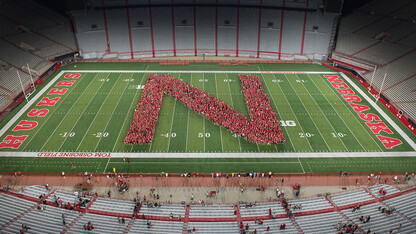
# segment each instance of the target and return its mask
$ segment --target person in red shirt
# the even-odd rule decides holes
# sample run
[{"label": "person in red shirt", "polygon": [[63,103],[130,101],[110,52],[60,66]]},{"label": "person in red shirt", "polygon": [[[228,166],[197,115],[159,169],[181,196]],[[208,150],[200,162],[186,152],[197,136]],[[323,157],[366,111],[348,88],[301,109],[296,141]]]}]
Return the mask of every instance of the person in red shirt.
[{"label": "person in red shirt", "polygon": [[248,230],[249,229],[249,225],[247,224],[246,223],[245,229]]},{"label": "person in red shirt", "polygon": [[270,231],[270,227],[268,225],[266,231]]}]

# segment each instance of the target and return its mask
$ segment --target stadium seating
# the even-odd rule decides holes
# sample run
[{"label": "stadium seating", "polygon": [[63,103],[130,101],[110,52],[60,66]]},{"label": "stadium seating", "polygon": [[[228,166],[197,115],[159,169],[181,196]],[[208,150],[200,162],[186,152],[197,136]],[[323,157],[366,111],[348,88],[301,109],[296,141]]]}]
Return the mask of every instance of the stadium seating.
[{"label": "stadium seating", "polygon": [[384,195],[379,194],[379,192],[381,188],[385,191],[386,191],[386,195],[390,195],[393,194],[400,192],[401,191],[396,188],[395,187],[384,184],[379,184],[369,187],[369,191],[376,197],[381,197],[386,196]]},{"label": "stadium seating", "polygon": [[317,197],[315,198],[310,198],[300,199],[290,200],[287,202],[291,205],[292,209],[295,205],[301,205],[301,209],[295,209],[294,208],[293,213],[299,212],[314,211],[319,210],[332,208],[331,204],[323,197]]},{"label": "stadium seating", "polygon": [[[132,44],[133,52],[129,47],[130,43],[129,39],[126,14],[125,9],[106,10],[107,29],[109,38],[110,51],[107,51],[107,42],[104,24],[104,14],[100,11],[92,11],[87,14],[80,12],[73,13],[77,27],[76,35],[81,52],[84,58],[99,58],[108,57],[112,55],[119,58],[131,58],[131,52],[135,58],[154,56],[152,50],[154,45],[155,56],[174,56],[174,46],[177,51],[176,55],[195,55],[195,44],[197,51],[197,55],[208,55],[231,56],[237,55],[237,44],[238,46],[238,56],[247,57],[255,57],[259,49],[259,57],[272,58],[278,58],[281,20],[282,11],[277,9],[263,9],[259,34],[259,8],[239,8],[239,22],[237,26],[237,8],[219,7],[216,12],[215,7],[195,7],[195,14],[196,22],[193,22],[194,16],[193,8],[175,7],[173,12],[175,35],[175,44],[173,40],[172,17],[172,9],[168,7],[156,7],[151,9],[152,15],[152,24],[150,24],[150,15],[149,9],[141,8],[133,8],[129,9]],[[328,54],[328,48],[333,26],[334,18],[324,16],[317,12],[308,12],[306,17],[305,36],[308,40],[303,40],[303,27],[293,27],[293,25],[304,25],[305,14],[290,10],[284,12],[281,50],[283,59],[294,59],[296,55],[302,55],[302,41],[304,46],[302,57],[311,59],[318,58],[325,59]],[[153,47],[152,45],[151,28],[153,28]],[[317,5],[311,2],[309,7],[313,8]],[[293,7],[306,7],[299,3]],[[253,4],[250,2],[241,2],[241,4]],[[96,2],[97,7],[101,6],[101,2]],[[276,3],[270,2],[266,5],[273,5]],[[260,37],[260,44],[256,43]],[[196,43],[193,41],[196,36]],[[94,30],[90,27],[94,25]]]},{"label": "stadium seating", "polygon": [[[407,233],[412,230],[416,227],[410,222],[406,222],[403,218],[399,216],[395,213],[387,215],[379,210],[378,207],[385,207],[379,203],[367,205],[361,207],[360,209],[353,212],[349,209],[342,211],[348,218],[361,227],[361,229],[365,231],[369,229],[374,232],[378,233],[382,233],[392,228],[397,228],[401,222],[402,224],[401,232]],[[366,223],[362,223],[359,219],[362,215],[365,219],[365,217],[370,216],[370,220]]]},{"label": "stadium seating", "polygon": [[[416,194],[413,187],[401,191],[392,186],[379,184],[367,188],[338,193],[331,196],[329,201],[322,197],[307,198],[290,200],[288,204],[292,204],[293,217],[289,219],[280,202],[259,202],[253,207],[246,207],[241,203],[238,208],[239,212],[234,216],[234,205],[220,204],[207,205],[197,204],[191,204],[187,213],[184,204],[176,204],[162,203],[161,207],[150,208],[145,201],[136,218],[131,218],[131,210],[132,202],[118,199],[100,198],[93,202],[92,206],[82,212],[73,211],[48,205],[44,206],[31,201],[30,197],[36,197],[40,193],[47,192],[44,186],[30,186],[26,188],[24,193],[17,193],[12,191],[0,193],[0,218],[0,233],[17,233],[25,224],[30,227],[29,233],[56,233],[60,232],[73,233],[85,233],[84,226],[91,222],[95,233],[182,233],[195,228],[195,233],[239,233],[239,222],[249,226],[248,232],[267,233],[336,233],[338,223],[346,223],[358,224],[360,233],[365,232],[369,229],[378,233],[382,233],[392,228],[396,230],[401,223],[401,233],[413,233],[415,229],[414,222],[416,218],[414,211],[416,200]],[[67,200],[75,198],[74,194],[65,191],[53,190],[53,194],[58,195]],[[384,198],[374,199],[366,190],[375,195],[381,187],[388,192]],[[352,205],[362,204],[363,200],[369,202],[353,212]],[[369,222],[363,223],[358,219],[362,216],[371,218]],[[302,208],[298,211],[293,209],[293,204],[302,204]],[[392,210],[391,214],[382,213],[381,208]],[[268,209],[271,208],[274,218],[268,216]],[[125,218],[124,224],[118,221],[120,216]],[[172,212],[175,218],[169,222],[169,217]],[[63,226],[62,215],[65,216],[66,226]],[[280,230],[281,223],[286,225],[285,230]],[[182,220],[176,219],[180,215]],[[18,197],[24,194],[23,198]]]},{"label": "stadium seating", "polygon": [[414,221],[415,223],[416,219],[416,213],[414,212],[416,207],[416,193],[414,192],[386,200],[384,200],[384,204],[385,204],[392,208],[395,208],[397,212]]},{"label": "stadium seating", "polygon": [[243,217],[264,216],[268,216],[269,214],[269,208],[273,209],[272,210],[272,214],[273,216],[281,214],[286,214],[286,213],[282,206],[280,202],[267,202],[263,203],[256,203],[255,206],[251,207],[245,207],[244,203],[239,205],[240,212],[240,216]]},{"label": "stadium seating", "polygon": [[161,233],[159,234],[166,233],[182,233],[183,229],[183,222],[178,222],[174,221],[172,222],[166,221],[150,220],[151,224],[149,228],[146,221],[148,220],[142,219],[136,219],[134,223],[130,230],[131,233]]},{"label": "stadium seating", "polygon": [[36,204],[35,202],[27,201],[27,200],[15,197],[5,194],[0,194],[0,210],[3,211],[8,211],[6,212],[1,212],[0,215],[0,226],[2,227],[7,224],[14,220],[15,218],[20,216],[29,210],[34,208]]},{"label": "stadium seating", "polygon": [[135,204],[133,201],[120,200],[116,199],[102,198],[97,198],[90,208],[94,210],[96,210],[108,212],[114,212],[118,213],[129,214],[129,215],[133,214],[133,211]]},{"label": "stadium seating", "polygon": [[239,230],[238,223],[236,222],[190,222],[189,221],[188,226],[191,231],[194,227],[196,231],[195,233],[240,233]]},{"label": "stadium seating", "polygon": [[39,199],[39,196],[44,195],[48,196],[48,195],[51,191],[47,189],[46,188],[45,186],[36,185],[30,186],[29,186],[18,192],[21,194],[35,198]]},{"label": "stadium seating", "polygon": [[32,209],[29,213],[25,214],[22,218],[18,220],[4,230],[7,234],[9,232],[18,233],[21,228],[22,230],[22,224],[29,225],[31,233],[57,233],[61,232],[65,229],[64,225],[63,227],[62,214],[64,214],[67,225],[68,224],[74,221],[80,214],[79,212],[73,211],[68,210],[50,206],[48,206],[43,210]]},{"label": "stadium seating", "polygon": [[192,205],[190,210],[189,217],[192,218],[199,218],[203,217],[207,218],[211,217],[215,218],[232,217],[236,218],[235,217],[234,213],[235,209],[234,210],[234,205],[223,205],[220,204],[216,205]]},{"label": "stadium seating", "polygon": [[85,214],[81,215],[80,219],[66,232],[68,233],[72,233],[76,234],[79,233],[83,233],[85,232],[84,227],[88,222],[91,222],[93,226],[96,233],[123,233],[125,230],[130,221],[130,219],[125,219],[125,224],[119,224],[118,222],[118,218],[113,216],[100,215],[87,213],[88,214]]},{"label": "stadium seating", "polygon": [[328,213],[312,215],[311,215],[296,217],[296,222],[305,234],[306,233],[335,233],[336,231],[336,224],[340,222],[346,222],[346,220],[339,213],[335,212],[330,212]]},{"label": "stadium seating", "polygon": [[139,214],[139,215],[150,216],[162,216],[169,217],[171,213],[176,217],[185,217],[185,206],[180,204],[161,203],[161,207],[148,207],[146,202],[145,201],[140,209]]},{"label": "stadium seating", "polygon": [[[416,97],[413,91],[414,84],[409,82],[416,73],[414,64],[416,43],[416,34],[414,34],[416,27],[413,21],[416,4],[411,1],[402,1],[395,3],[391,1],[383,0],[374,5],[375,1],[344,17],[341,20],[335,51],[333,59],[339,60],[357,66],[355,62],[362,63],[365,68],[369,64],[373,67],[378,66],[375,74],[371,71],[364,74],[365,78],[369,84],[373,80],[372,85],[378,90],[382,89],[383,94],[390,99],[391,103],[403,111],[414,120],[416,119],[416,108],[414,108],[414,104]],[[384,76],[387,72],[387,78],[382,86]],[[351,63],[351,60],[356,61]]]},{"label": "stadium seating", "polygon": [[[262,220],[264,224],[258,224],[258,222],[254,221],[244,222],[244,224],[248,224],[249,226],[249,231],[252,231],[256,230],[258,234],[259,233],[299,233],[299,232],[295,227],[289,218],[279,218],[278,219],[266,220]],[[284,230],[280,230],[280,226],[281,224],[285,224],[286,226]],[[267,231],[267,227],[271,227],[269,231]]]},{"label": "stadium seating", "polygon": [[375,199],[363,189],[358,189],[354,190],[341,193],[330,195],[330,200],[337,206],[349,205],[355,203],[372,200],[373,199]]}]

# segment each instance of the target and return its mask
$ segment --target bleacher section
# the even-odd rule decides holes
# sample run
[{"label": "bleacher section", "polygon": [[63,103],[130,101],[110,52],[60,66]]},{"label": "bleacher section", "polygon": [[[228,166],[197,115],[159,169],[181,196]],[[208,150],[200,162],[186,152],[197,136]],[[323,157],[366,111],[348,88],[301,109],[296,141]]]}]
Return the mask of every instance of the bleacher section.
[{"label": "bleacher section", "polygon": [[[289,233],[298,234],[299,232],[288,218],[280,218],[278,219],[266,220],[262,220],[264,224],[259,224],[258,222],[254,221],[244,222],[244,224],[248,224],[249,226],[249,231],[253,232],[255,230],[259,233]],[[284,230],[280,230],[280,226],[281,224],[285,224],[286,226]],[[267,227],[271,227],[269,231],[267,231]]]},{"label": "bleacher section", "polygon": [[23,214],[30,209],[35,207],[36,203],[34,202],[19,198],[5,194],[0,194],[0,212],[0,223],[0,227],[2,227],[12,221],[17,217],[18,217]]},{"label": "bleacher section", "polygon": [[335,233],[336,231],[336,224],[340,222],[346,222],[346,221],[339,213],[335,212],[330,212],[328,213],[312,215],[311,215],[296,217],[296,222],[303,231],[305,233]]},{"label": "bleacher section", "polygon": [[384,201],[384,205],[385,204],[392,208],[395,208],[397,212],[416,222],[416,211],[415,213],[416,205],[416,192],[411,192],[413,193],[406,194],[395,198],[389,199]]},{"label": "bleacher section", "polygon": [[47,206],[44,210],[40,210],[34,209],[15,222],[4,230],[4,233],[18,233],[22,228],[22,224],[29,225],[30,229],[29,233],[50,233],[50,234],[62,232],[65,228],[63,225],[62,214],[64,214],[66,223],[68,224],[74,221],[80,214],[79,212],[58,208],[57,207]]},{"label": "bleacher section", "polygon": [[179,222],[173,221],[174,222],[165,221],[151,220],[150,223],[151,223],[150,228],[147,224],[147,220],[143,219],[136,219],[134,223],[130,230],[130,233],[153,233],[157,234],[170,233],[182,233],[183,229],[183,222]]},{"label": "bleacher section", "polygon": [[[369,228],[372,232],[381,233],[386,233],[386,231],[399,226],[399,224],[402,224],[401,231],[400,233],[410,233],[415,230],[416,226],[410,222],[406,222],[403,218],[399,216],[395,213],[387,215],[379,210],[378,207],[385,207],[378,203],[369,205],[361,206],[361,208],[352,213],[351,209],[343,210],[342,213],[346,215],[352,221],[360,226],[362,230],[367,231]],[[370,220],[366,223],[362,223],[359,219],[361,216],[365,217],[370,216]]]},{"label": "bleacher section", "polygon": [[[416,3],[410,0],[406,0],[397,2],[385,0],[377,1],[375,0],[341,19],[335,52],[332,58],[356,66],[360,63],[366,64],[360,67],[372,66],[371,71],[363,74],[368,83],[373,82],[372,86],[377,90],[382,89],[382,93],[388,98],[393,105],[404,112],[409,117],[416,120],[416,110],[415,106],[416,94],[414,91],[415,84],[411,82],[416,74],[414,63],[416,54],[416,33],[415,15]],[[373,74],[372,71],[377,64],[378,67],[373,80]],[[384,76],[387,72],[387,78],[382,86]]]},{"label": "bleacher section", "polygon": [[380,184],[369,187],[369,191],[376,197],[381,197],[385,196],[385,195],[379,194],[379,192],[381,188],[385,191],[386,191],[386,195],[390,195],[393,194],[400,192],[401,191],[396,188],[385,184]]},{"label": "bleacher section", "polygon": [[[101,10],[95,9],[94,11],[73,13],[77,28],[76,37],[84,58],[133,58],[148,57],[154,56],[158,57],[162,56],[185,55],[192,56],[196,54],[211,56],[232,56],[255,57],[274,58],[279,58],[279,51],[285,60],[295,59],[297,55],[305,59],[326,59],[334,21],[333,17],[323,16],[316,8],[319,3],[310,1],[308,8],[317,11],[305,13],[294,10],[285,10],[283,14],[281,9],[262,9],[261,19],[259,8],[239,8],[239,15],[236,7],[194,7],[179,6],[173,8],[168,7],[138,8],[129,8],[128,14],[123,2],[114,2],[115,5],[119,5],[120,9],[106,9],[105,13]],[[306,8],[305,2],[294,4],[294,7]],[[94,7],[102,7],[101,2],[93,2]],[[273,1],[262,3],[266,6],[275,5]],[[249,1],[243,1],[239,4],[253,4]],[[105,28],[104,17],[108,22]],[[129,36],[131,34],[131,50]],[[280,28],[283,19],[283,29]],[[130,20],[130,29],[127,25]],[[171,1],[158,1],[162,3]],[[108,43],[106,36],[106,31],[108,35]],[[303,25],[305,21],[305,32]]]},{"label": "bleacher section", "polygon": [[194,227],[196,229],[195,233],[233,233],[237,234],[240,233],[239,230],[238,223],[236,222],[190,222],[189,221],[188,226],[192,231]]},{"label": "bleacher section", "polygon": [[185,217],[185,205],[179,204],[175,204],[161,203],[161,207],[148,207],[146,201],[140,209],[139,215],[150,216],[160,216],[169,217],[171,213],[172,213],[174,217]]},{"label": "bleacher section", "polygon": [[272,210],[272,214],[273,216],[281,214],[286,214],[286,213],[282,206],[280,202],[268,202],[264,203],[256,203],[255,206],[251,207],[245,207],[244,203],[239,205],[240,212],[240,216],[243,217],[264,216],[268,216],[269,214],[269,208],[273,209]]},{"label": "bleacher section", "polygon": [[113,212],[127,214],[131,215],[133,212],[135,204],[133,201],[120,200],[116,199],[101,198],[97,198],[90,208],[90,209],[108,212]]},{"label": "bleacher section", "polygon": [[[72,204],[75,203],[79,203],[80,201],[78,197],[79,197],[83,200],[87,200],[86,199],[91,201],[93,198],[92,196],[88,196],[81,194],[77,192],[75,195],[75,193],[67,192],[68,191],[55,190],[47,199],[47,201],[54,202],[55,202],[55,196],[57,200],[62,200],[62,203],[68,203],[68,202]],[[86,206],[90,203],[86,203],[85,206]]]},{"label": "bleacher section", "polygon": [[[297,199],[288,201],[292,205],[291,212],[294,204],[302,204],[301,213],[293,212],[294,216],[290,219],[279,202],[271,202],[257,203],[255,207],[247,208],[240,203],[238,214],[234,216],[234,206],[225,204],[204,205],[196,204],[191,204],[187,213],[184,204],[164,204],[157,208],[148,208],[145,202],[136,218],[132,218],[130,209],[134,204],[129,201],[106,198],[100,198],[93,202],[92,206],[82,212],[73,211],[48,205],[39,205],[30,199],[47,192],[43,186],[36,185],[27,187],[24,193],[8,192],[0,191],[0,233],[18,233],[22,228],[22,224],[30,226],[29,233],[130,233],[185,233],[195,228],[195,233],[240,233],[239,223],[243,222],[244,227],[249,226],[248,232],[267,233],[336,233],[338,223],[350,223],[359,225],[358,233],[364,233],[369,229],[377,233],[384,233],[393,228],[395,233],[407,233],[412,234],[416,228],[415,220],[416,216],[414,211],[416,202],[415,186],[401,191],[392,186],[381,184],[371,187],[333,194],[328,201],[322,197]],[[69,201],[77,196],[72,193],[53,189],[54,193]],[[374,199],[366,190],[374,194],[381,188],[389,192],[383,197]],[[84,226],[91,222],[94,227],[94,231],[85,231]],[[369,222],[363,223],[358,219],[362,216],[371,217]],[[381,208],[392,209],[392,213],[388,215],[381,212]],[[353,212],[351,207],[361,203],[361,208]],[[270,207],[275,218],[267,216]],[[66,225],[64,227],[61,215],[65,216]],[[281,223],[286,225],[285,230],[280,230]],[[175,218],[170,221],[169,217],[172,212]],[[121,221],[118,217],[124,217],[124,225]],[[368,201],[364,206],[361,201]],[[401,230],[396,230],[401,223]],[[38,206],[45,208],[38,210]],[[182,219],[177,219],[180,214]],[[97,214],[98,210],[103,214]],[[258,223],[261,219],[263,224]]]},{"label": "bleacher section", "polygon": [[82,217],[66,232],[75,234],[87,232],[84,229],[84,225],[87,225],[88,222],[91,222],[94,228],[94,232],[97,233],[123,233],[125,230],[127,226],[130,221],[130,219],[125,219],[125,224],[119,224],[118,221],[118,217],[93,214],[86,213]]},{"label": "bleacher section", "polygon": [[29,65],[33,72],[36,81],[37,77],[49,69],[54,64],[49,61],[56,57],[74,52],[78,49],[77,48],[74,35],[71,24],[69,19],[31,0],[20,0],[16,1],[2,1],[0,9],[0,59],[6,62],[12,67],[5,71],[0,71],[0,81],[3,87],[13,92],[0,98],[0,108],[2,109],[11,103],[17,94],[21,92],[20,84],[15,71],[19,70],[25,89],[29,87],[30,78],[23,66]]},{"label": "bleacher section", "polygon": [[303,199],[289,200],[288,202],[291,206],[293,209],[294,205],[301,205],[301,209],[295,209],[294,208],[293,213],[299,212],[303,212],[317,210],[328,209],[332,208],[331,204],[323,197],[319,197],[315,198],[309,198]]},{"label": "bleacher section", "polygon": [[334,194],[330,196],[330,200],[337,206],[350,205],[350,204],[362,202],[367,201],[374,199],[374,198],[363,189],[356,189],[358,190],[354,190],[346,192]]},{"label": "bleacher section", "polygon": [[24,188],[24,190],[19,191],[19,194],[21,194],[35,198],[39,199],[39,196],[44,195],[46,195],[47,196],[51,191],[47,189],[46,188],[45,186],[35,185]]},{"label": "bleacher section", "polygon": [[234,206],[235,205],[223,205],[220,204],[216,205],[191,205],[191,207],[189,217],[192,218],[210,218],[208,217],[217,218],[223,218],[228,217],[235,218],[234,211],[235,211]]}]

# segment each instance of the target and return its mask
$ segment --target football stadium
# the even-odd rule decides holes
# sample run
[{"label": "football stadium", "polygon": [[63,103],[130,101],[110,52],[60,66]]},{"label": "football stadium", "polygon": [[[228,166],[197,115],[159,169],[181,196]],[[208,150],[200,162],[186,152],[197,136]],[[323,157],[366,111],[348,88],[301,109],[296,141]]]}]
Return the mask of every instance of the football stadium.
[{"label": "football stadium", "polygon": [[416,1],[412,0],[71,0],[53,1],[28,0],[0,0],[0,7],[0,204],[0,233],[415,233],[416,173]]}]

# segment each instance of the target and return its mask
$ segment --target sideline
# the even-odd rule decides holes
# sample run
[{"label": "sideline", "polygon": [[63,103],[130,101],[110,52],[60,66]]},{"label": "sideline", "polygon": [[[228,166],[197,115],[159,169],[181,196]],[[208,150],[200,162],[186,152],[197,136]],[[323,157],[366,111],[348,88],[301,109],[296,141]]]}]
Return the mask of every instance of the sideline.
[{"label": "sideline", "polygon": [[[131,158],[186,158],[190,159],[201,158],[325,158],[372,157],[416,157],[416,151],[405,151],[403,152],[316,152],[302,153],[298,152],[282,153],[208,153],[151,153],[147,152],[141,153],[119,153],[87,152],[0,152],[0,157],[34,157],[57,158]],[[46,154],[50,154],[50,156],[45,156]],[[60,154],[64,154],[61,157]]]},{"label": "sideline", "polygon": [[387,122],[396,130],[399,135],[405,139],[410,146],[416,151],[416,145],[413,141],[386,113],[361,89],[347,76],[342,72],[341,71],[341,75],[355,90],[355,91],[359,92],[361,96],[365,98],[371,105],[372,107],[376,109],[376,111],[380,113]]},{"label": "sideline", "polygon": [[55,84],[55,82],[67,71],[61,71],[51,80],[49,82],[44,88],[37,93],[35,97],[31,99],[28,103],[26,103],[22,109],[14,116],[13,117],[0,131],[0,137],[23,115],[45,92],[53,85]]},{"label": "sideline", "polygon": [[196,71],[184,70],[182,71],[158,70],[107,70],[65,70],[62,72],[70,72],[75,73],[73,72],[84,73],[238,73],[259,74],[338,74],[341,72],[326,72],[304,71]]}]

